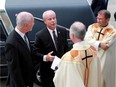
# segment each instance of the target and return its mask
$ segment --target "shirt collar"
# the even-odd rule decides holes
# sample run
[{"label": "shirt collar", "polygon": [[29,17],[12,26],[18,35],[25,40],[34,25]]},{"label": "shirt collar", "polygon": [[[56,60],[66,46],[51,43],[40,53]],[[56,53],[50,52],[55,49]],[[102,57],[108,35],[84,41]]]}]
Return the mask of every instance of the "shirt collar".
[{"label": "shirt collar", "polygon": [[53,30],[47,27],[47,30],[48,28],[49,32],[53,32],[53,31],[57,32],[56,29],[56,28]]},{"label": "shirt collar", "polygon": [[56,28],[53,30],[47,27],[47,28],[51,35],[53,32],[54,30],[56,35],[56,37],[57,35],[58,37]]},{"label": "shirt collar", "polygon": [[25,34],[18,30],[16,26],[15,30],[23,39],[24,37]]}]

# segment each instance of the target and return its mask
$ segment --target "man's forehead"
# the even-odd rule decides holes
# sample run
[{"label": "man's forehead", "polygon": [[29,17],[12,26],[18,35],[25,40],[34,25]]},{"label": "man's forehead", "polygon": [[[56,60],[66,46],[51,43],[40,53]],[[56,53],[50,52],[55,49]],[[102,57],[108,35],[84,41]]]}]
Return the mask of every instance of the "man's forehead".
[{"label": "man's forehead", "polygon": [[47,15],[46,18],[47,19],[57,18],[55,17],[57,16],[50,14],[52,15]]},{"label": "man's forehead", "polygon": [[98,14],[97,18],[105,18],[104,14]]}]

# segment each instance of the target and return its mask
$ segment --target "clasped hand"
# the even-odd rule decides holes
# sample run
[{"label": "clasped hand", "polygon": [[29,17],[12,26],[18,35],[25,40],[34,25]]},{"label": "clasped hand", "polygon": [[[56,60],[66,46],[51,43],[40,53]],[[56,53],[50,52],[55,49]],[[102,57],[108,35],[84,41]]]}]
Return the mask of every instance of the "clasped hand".
[{"label": "clasped hand", "polygon": [[105,52],[109,47],[109,42],[101,42],[100,44],[100,48],[104,50]]}]

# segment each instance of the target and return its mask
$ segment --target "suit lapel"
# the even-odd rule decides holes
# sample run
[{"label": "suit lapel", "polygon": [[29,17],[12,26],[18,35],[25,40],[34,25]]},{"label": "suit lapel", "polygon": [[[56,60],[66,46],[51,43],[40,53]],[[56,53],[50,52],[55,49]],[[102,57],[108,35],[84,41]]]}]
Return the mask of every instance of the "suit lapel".
[{"label": "suit lapel", "polygon": [[59,41],[60,43],[62,36],[61,38],[61,33],[59,28],[57,28],[57,32],[58,38],[57,37],[58,42],[57,46],[58,44],[58,49],[60,44]]}]

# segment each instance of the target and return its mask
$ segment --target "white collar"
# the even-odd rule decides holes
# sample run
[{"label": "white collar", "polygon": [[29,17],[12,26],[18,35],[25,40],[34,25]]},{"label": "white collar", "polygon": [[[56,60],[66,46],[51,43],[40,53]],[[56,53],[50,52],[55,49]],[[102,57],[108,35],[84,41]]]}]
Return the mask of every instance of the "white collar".
[{"label": "white collar", "polygon": [[15,29],[15,30],[24,40],[24,36],[25,34],[18,30],[16,26]]},{"label": "white collar", "polygon": [[56,37],[57,35],[58,37],[56,28],[53,30],[47,27],[47,28],[51,35],[53,32],[54,30],[56,35]]}]

